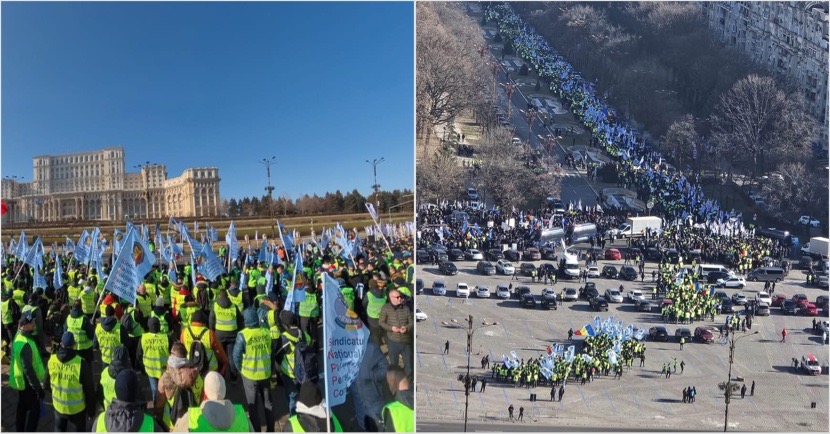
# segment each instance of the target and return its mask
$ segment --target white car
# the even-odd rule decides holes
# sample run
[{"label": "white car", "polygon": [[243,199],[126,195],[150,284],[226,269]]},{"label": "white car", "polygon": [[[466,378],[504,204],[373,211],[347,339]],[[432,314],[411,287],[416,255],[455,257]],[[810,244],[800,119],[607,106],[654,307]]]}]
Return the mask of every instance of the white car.
[{"label": "white car", "polygon": [[565,288],[564,291],[563,296],[563,300],[566,301],[577,301],[578,297],[578,292],[576,288]]},{"label": "white car", "polygon": [[467,195],[470,200],[477,200],[479,196],[479,195],[476,189],[472,187],[468,187],[467,190]]},{"label": "white car", "polygon": [[515,268],[511,262],[505,259],[501,259],[496,262],[496,271],[504,275],[513,275],[515,272]]},{"label": "white car", "polygon": [[804,244],[801,248],[802,253],[807,254],[807,255],[811,254],[810,245],[809,241],[808,243]]},{"label": "white car", "polygon": [[610,303],[612,302],[615,303],[622,303],[623,301],[623,297],[619,290],[617,289],[610,288],[606,290],[605,295],[606,300]]},{"label": "white car", "polygon": [[480,250],[474,249],[469,249],[464,252],[465,259],[470,260],[484,260],[483,255]]},{"label": "white car", "polygon": [[496,297],[502,299],[509,299],[510,297],[510,292],[508,286],[502,285],[498,285],[496,288]]},{"label": "white car", "polygon": [[433,282],[432,289],[432,293],[435,295],[442,295],[440,296],[446,295],[447,288],[445,282],[441,280],[437,280]]},{"label": "white car", "polygon": [[522,140],[518,137],[513,137],[512,140],[512,145],[517,146],[522,144]]},{"label": "white car", "polygon": [[627,296],[628,300],[633,303],[637,301],[637,299],[642,298],[643,294],[641,290],[635,289],[631,289],[633,290],[628,291]]},{"label": "white car", "polygon": [[425,321],[429,318],[428,317],[420,308],[416,308],[415,316],[416,322]]},{"label": "white car", "polygon": [[599,278],[600,276],[600,272],[598,267],[596,266],[589,266],[587,270],[587,276],[590,277],[594,277]]},{"label": "white car", "polygon": [[489,298],[490,296],[490,289],[485,286],[477,286],[473,289],[475,289],[476,296],[479,298]]},{"label": "white car", "polygon": [[799,224],[804,225],[808,225],[812,227],[819,227],[820,223],[818,220],[806,215],[802,215],[798,220]]},{"label": "white car", "polygon": [[456,289],[456,296],[459,297],[469,297],[470,293],[469,286],[465,283],[458,283]]},{"label": "white car", "polygon": [[740,306],[746,305],[747,299],[746,295],[742,292],[737,292],[732,296],[732,300],[735,305],[742,305]]},{"label": "white car", "polygon": [[771,297],[768,293],[764,291],[761,291],[756,294],[756,301],[759,303],[766,303],[767,305],[771,305],[772,303]]},{"label": "white car", "polygon": [[728,279],[718,279],[716,282],[718,287],[725,288],[734,288],[743,289],[747,283],[743,277],[733,277]]}]

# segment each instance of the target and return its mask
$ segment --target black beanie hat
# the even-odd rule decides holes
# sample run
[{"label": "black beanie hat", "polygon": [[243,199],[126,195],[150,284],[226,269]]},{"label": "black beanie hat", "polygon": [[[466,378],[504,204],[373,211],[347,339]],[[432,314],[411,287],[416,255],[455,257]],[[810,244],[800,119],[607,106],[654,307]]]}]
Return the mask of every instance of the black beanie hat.
[{"label": "black beanie hat", "polygon": [[301,385],[298,397],[299,402],[303,403],[307,407],[314,407],[322,402],[322,395],[317,386],[313,383],[309,382],[306,382]]},{"label": "black beanie hat", "polygon": [[138,377],[133,369],[125,369],[118,374],[115,380],[115,386],[116,398],[121,401],[132,403],[133,402],[138,402],[140,395],[140,389]]}]

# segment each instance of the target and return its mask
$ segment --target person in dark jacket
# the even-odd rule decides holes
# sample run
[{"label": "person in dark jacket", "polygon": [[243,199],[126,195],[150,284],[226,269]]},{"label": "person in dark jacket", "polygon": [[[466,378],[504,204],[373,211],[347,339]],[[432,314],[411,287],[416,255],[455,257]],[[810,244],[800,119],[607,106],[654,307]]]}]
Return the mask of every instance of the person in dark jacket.
[{"label": "person in dark jacket", "polygon": [[130,369],[125,369],[118,374],[115,383],[116,397],[104,413],[100,414],[93,425],[93,432],[137,432],[141,431],[168,432],[154,420],[152,416],[145,413],[147,402],[140,399],[141,388],[136,372]]},{"label": "person in dark jacket", "polygon": [[306,382],[301,385],[295,414],[289,418],[289,423],[285,424],[282,432],[328,432],[326,431],[335,432],[339,422],[333,422],[329,419],[329,427],[326,426],[327,414],[326,404],[318,387],[314,383]]},{"label": "person in dark jacket", "polygon": [[349,391],[354,401],[355,415],[361,428],[368,432],[378,432],[381,425],[381,412],[384,406],[390,399],[392,395],[389,391],[386,382],[386,373],[389,365],[388,360],[380,348],[380,340],[379,336],[371,334],[357,375]]},{"label": "person in dark jacket", "polygon": [[16,431],[21,432],[32,432],[37,431],[40,409],[45,393],[42,383],[45,379],[45,364],[41,358],[37,345],[36,338],[33,334],[36,322],[35,316],[30,312],[23,312],[18,327],[18,332],[12,344],[11,364],[9,372],[9,386],[18,391],[16,418]]},{"label": "person in dark jacket", "polygon": [[389,302],[384,305],[380,312],[379,325],[386,332],[388,348],[388,353],[391,364],[402,366],[399,357],[403,360],[402,365],[408,377],[413,379],[413,330],[414,316],[411,309],[405,304],[402,294],[397,290],[392,290],[388,292]]},{"label": "person in dark jacket", "polygon": [[96,395],[98,403],[101,403],[104,410],[110,405],[111,401],[115,399],[115,383],[117,376],[120,372],[131,368],[131,360],[126,346],[120,345],[113,352],[112,361],[110,365],[106,366],[101,374],[101,378],[98,386]]},{"label": "person in dark jacket", "polygon": [[292,312],[283,310],[279,315],[280,322],[282,326],[281,346],[274,357],[275,366],[278,367],[289,405],[289,413],[293,414],[295,412],[297,395],[297,387],[294,378],[294,372],[288,367],[293,361],[295,344],[304,338],[298,326],[298,317]]},{"label": "person in dark jacket", "polygon": [[[120,343],[125,346],[129,339],[129,334],[125,327],[121,326],[119,321],[112,306],[108,306],[106,309],[107,316],[101,319],[100,324],[104,331],[110,332],[118,325],[120,329],[119,337],[120,335]],[[96,332],[93,342],[93,347],[95,350],[102,351],[98,341],[98,336]]]},{"label": "person in dark jacket", "polygon": [[[391,366],[387,371],[386,378],[390,390],[394,392],[394,401],[386,405],[383,410],[382,417],[384,431],[389,432],[410,432],[414,431],[414,394],[405,371],[396,366]],[[394,411],[395,406],[405,409],[405,411]]]}]

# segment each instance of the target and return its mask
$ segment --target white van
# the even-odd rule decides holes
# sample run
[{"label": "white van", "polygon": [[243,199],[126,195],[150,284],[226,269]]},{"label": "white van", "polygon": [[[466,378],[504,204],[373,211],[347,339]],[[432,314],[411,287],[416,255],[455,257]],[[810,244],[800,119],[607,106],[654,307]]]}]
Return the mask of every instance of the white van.
[{"label": "white van", "polygon": [[711,272],[718,272],[729,273],[729,270],[725,267],[721,265],[713,264],[700,264],[699,267],[699,274],[701,277],[705,277]]}]

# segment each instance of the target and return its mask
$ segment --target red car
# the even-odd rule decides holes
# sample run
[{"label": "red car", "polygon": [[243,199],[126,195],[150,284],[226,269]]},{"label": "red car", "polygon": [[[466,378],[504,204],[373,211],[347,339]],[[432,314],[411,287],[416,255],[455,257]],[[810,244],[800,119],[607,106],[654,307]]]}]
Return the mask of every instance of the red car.
[{"label": "red car", "polygon": [[607,249],[605,252],[605,259],[608,260],[620,260],[621,258],[621,254],[619,250],[614,248],[610,248],[612,249]]},{"label": "red car", "polygon": [[781,307],[783,303],[783,301],[789,299],[789,296],[784,294],[774,294],[772,297],[772,301],[771,306],[776,307]]},{"label": "red car", "polygon": [[817,316],[818,314],[818,310],[815,304],[809,302],[801,306],[801,314],[805,316]]},{"label": "red car", "polygon": [[792,298],[792,300],[796,303],[797,307],[801,308],[804,305],[809,302],[809,301],[806,295],[802,294],[795,294]]},{"label": "red car", "polygon": [[694,336],[699,342],[704,343],[711,343],[714,341],[713,328],[712,326],[698,326],[694,331]]}]

